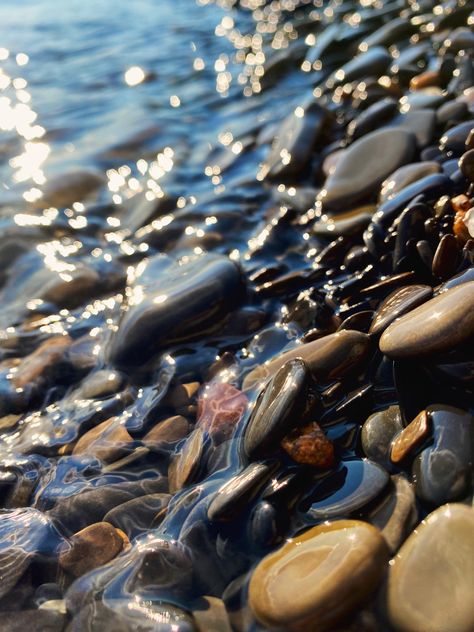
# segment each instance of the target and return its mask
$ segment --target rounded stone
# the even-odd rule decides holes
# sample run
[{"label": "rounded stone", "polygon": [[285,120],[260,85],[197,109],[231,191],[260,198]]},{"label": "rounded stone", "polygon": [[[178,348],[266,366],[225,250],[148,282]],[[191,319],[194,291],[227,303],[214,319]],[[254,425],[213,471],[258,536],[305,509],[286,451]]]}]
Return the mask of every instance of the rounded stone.
[{"label": "rounded stone", "polygon": [[382,301],[378,308],[370,328],[369,333],[376,335],[381,333],[397,318],[408,312],[426,301],[432,297],[432,287],[425,285],[412,285],[398,288]]},{"label": "rounded stone", "polygon": [[474,589],[474,509],[458,504],[446,504],[430,514],[417,528],[403,545],[394,560],[390,570],[388,582],[388,615],[395,628],[401,632],[470,632],[474,629],[474,601],[472,597]]},{"label": "rounded stone", "polygon": [[108,562],[115,557],[123,548],[124,541],[116,529],[108,523],[104,522],[100,522],[89,526],[74,535],[70,538],[69,545],[64,547],[60,554],[59,561],[61,567],[68,572],[77,577]]},{"label": "rounded stone", "polygon": [[389,461],[390,446],[393,439],[403,428],[399,406],[392,406],[384,410],[376,412],[369,416],[363,425],[361,435],[362,447],[366,456],[374,461],[383,465],[388,465]]},{"label": "rounded stone", "polygon": [[272,630],[320,632],[330,629],[368,597],[376,587],[383,574],[389,554],[384,540],[378,529],[364,522],[348,520],[343,520],[317,526],[287,542],[284,546],[267,556],[258,564],[251,578],[249,589],[249,604],[258,621]]},{"label": "rounded stone", "polygon": [[380,350],[390,358],[398,359],[431,355],[448,351],[455,348],[474,337],[474,282],[469,282],[444,292],[405,315],[390,325],[380,339]]}]

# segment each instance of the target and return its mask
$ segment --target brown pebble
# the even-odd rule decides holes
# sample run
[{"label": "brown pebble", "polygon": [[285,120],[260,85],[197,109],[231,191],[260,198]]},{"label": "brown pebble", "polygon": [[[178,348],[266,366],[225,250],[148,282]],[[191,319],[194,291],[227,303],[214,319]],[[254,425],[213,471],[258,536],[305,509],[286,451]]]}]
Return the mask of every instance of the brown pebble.
[{"label": "brown pebble", "polygon": [[104,462],[110,462],[122,457],[127,450],[127,447],[133,440],[126,429],[124,425],[115,418],[111,418],[101,423],[84,434],[77,442],[72,452],[74,455],[81,454],[86,454],[94,456]]},{"label": "brown pebble", "polygon": [[114,558],[122,551],[124,544],[124,540],[118,531],[111,524],[104,522],[99,522],[88,526],[71,537],[68,544],[66,544],[60,552],[59,561],[60,566],[66,571],[76,577],[78,577],[96,568],[105,564]]},{"label": "brown pebble", "polygon": [[193,383],[179,384],[170,390],[166,395],[163,401],[163,403],[174,408],[182,408],[190,405],[192,398],[196,394],[200,387],[200,382],[191,382]]},{"label": "brown pebble", "polygon": [[21,363],[17,368],[12,378],[12,382],[16,388],[23,388],[28,384],[45,375],[50,371],[61,361],[66,350],[71,345],[71,340],[69,336],[60,335],[52,337],[44,342],[33,352],[24,358]]},{"label": "brown pebble", "polygon": [[232,435],[237,425],[246,411],[248,404],[248,400],[245,394],[230,384],[222,382],[211,382],[205,386],[201,393],[198,401],[197,420],[197,425],[209,433],[215,443],[221,443]]},{"label": "brown pebble", "polygon": [[463,245],[471,238],[468,228],[465,223],[464,220],[467,211],[462,210],[458,210],[456,213],[453,224],[453,232],[456,238],[461,245]]},{"label": "brown pebble", "polygon": [[457,268],[459,256],[458,242],[455,236],[451,234],[447,234],[442,237],[439,243],[434,256],[432,264],[432,271],[434,276],[444,281],[450,278],[455,272]]},{"label": "brown pebble", "polygon": [[309,465],[319,468],[331,468],[334,464],[334,449],[333,445],[316,422],[312,422],[302,427],[295,429],[281,441],[281,446],[296,463]]},{"label": "brown pebble", "polygon": [[436,87],[440,85],[440,79],[438,71],[426,71],[418,75],[417,75],[410,80],[410,90],[419,90],[423,89],[427,87]]},{"label": "brown pebble", "polygon": [[160,422],[155,426],[144,436],[143,441],[144,445],[151,449],[156,450],[164,448],[171,443],[175,443],[188,435],[190,426],[185,417],[178,415],[170,417]]},{"label": "brown pebble", "polygon": [[393,463],[398,464],[406,458],[408,454],[426,438],[429,434],[431,425],[429,416],[425,410],[419,413],[415,419],[396,436],[392,443],[390,457]]}]

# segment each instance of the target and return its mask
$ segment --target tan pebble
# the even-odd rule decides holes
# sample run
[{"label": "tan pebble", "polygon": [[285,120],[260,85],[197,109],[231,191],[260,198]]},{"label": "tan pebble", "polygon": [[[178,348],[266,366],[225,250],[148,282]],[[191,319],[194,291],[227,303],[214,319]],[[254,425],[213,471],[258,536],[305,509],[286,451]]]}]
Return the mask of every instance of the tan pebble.
[{"label": "tan pebble", "polygon": [[13,375],[12,381],[16,388],[22,388],[46,373],[59,362],[62,360],[64,353],[71,343],[70,337],[61,335],[49,339],[44,342],[32,353],[24,358]]},{"label": "tan pebble", "polygon": [[431,426],[429,416],[425,410],[419,413],[415,419],[396,436],[392,443],[390,457],[393,463],[397,464],[404,460],[413,449],[417,446],[428,436]]},{"label": "tan pebble", "polygon": [[144,436],[143,443],[148,447],[152,449],[157,449],[162,448],[171,443],[178,441],[183,438],[189,433],[190,425],[184,416],[176,415],[158,423]]},{"label": "tan pebble", "polygon": [[257,566],[251,578],[249,589],[249,604],[258,621],[272,630],[284,630],[288,632],[323,632],[330,629],[367,600],[379,583],[386,568],[389,556],[387,545],[379,530],[367,523],[353,520],[340,520],[315,527],[287,542],[283,547],[264,558]]},{"label": "tan pebble", "polygon": [[74,455],[83,454],[91,455],[105,462],[113,461],[121,457],[127,449],[127,445],[133,441],[124,425],[115,418],[111,418],[101,423],[97,426],[86,432],[77,442],[72,452]]},{"label": "tan pebble", "polygon": [[78,577],[91,570],[105,564],[117,556],[123,548],[124,540],[117,530],[111,524],[104,522],[100,522],[88,526],[71,537],[68,544],[63,549],[60,553],[59,559],[59,563],[62,568],[73,575]]}]

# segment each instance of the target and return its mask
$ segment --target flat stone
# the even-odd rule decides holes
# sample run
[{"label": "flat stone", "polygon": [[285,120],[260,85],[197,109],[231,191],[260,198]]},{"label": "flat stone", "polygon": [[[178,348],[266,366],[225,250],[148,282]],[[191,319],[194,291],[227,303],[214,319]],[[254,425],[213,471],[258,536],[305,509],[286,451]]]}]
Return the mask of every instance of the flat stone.
[{"label": "flat stone", "polygon": [[124,383],[124,376],[118,372],[103,369],[93,372],[86,377],[81,384],[79,390],[78,395],[86,399],[92,399],[100,397],[105,397],[113,394],[119,391],[122,387]]},{"label": "flat stone", "polygon": [[366,459],[354,459],[341,462],[339,469],[333,472],[318,485],[313,495],[314,500],[308,512],[312,519],[329,519],[345,517],[360,509],[376,498],[389,482],[389,475],[382,467],[375,463]]},{"label": "flat stone", "polygon": [[202,598],[203,603],[202,606],[192,612],[195,623],[199,632],[232,632],[232,628],[227,613],[224,602],[222,600],[212,596],[206,596]]},{"label": "flat stone", "polygon": [[334,466],[334,449],[333,445],[316,422],[312,422],[301,427],[295,429],[282,440],[281,446],[294,461],[301,464],[324,469]]},{"label": "flat stone", "polygon": [[408,164],[401,167],[391,174],[382,184],[379,197],[380,204],[394,197],[399,191],[426,176],[436,173],[441,173],[442,169],[440,164],[434,161],[426,161],[422,162]]},{"label": "flat stone", "polygon": [[59,558],[59,563],[62,568],[76,577],[78,577],[93,569],[105,564],[117,556],[123,548],[124,541],[115,528],[107,522],[100,522],[91,525],[73,535],[70,539],[68,544],[61,550]]},{"label": "flat stone", "polygon": [[403,545],[394,559],[389,571],[387,598],[389,619],[396,629],[403,632],[471,632],[474,628],[474,602],[472,598],[474,587],[474,509],[463,505],[449,504],[441,507],[429,515],[417,528]]},{"label": "flat stone", "polygon": [[201,392],[198,400],[197,425],[209,433],[215,443],[220,443],[230,438],[235,430],[237,425],[242,418],[248,406],[248,400],[245,394],[230,384],[218,382],[211,382],[204,387]]},{"label": "flat stone", "polygon": [[393,322],[399,317],[424,303],[432,297],[433,291],[431,287],[426,285],[413,285],[402,287],[391,293],[378,307],[370,328],[369,333],[376,335],[381,333]]},{"label": "flat stone", "polygon": [[280,442],[288,432],[294,428],[301,420],[306,406],[310,377],[305,363],[300,359],[287,360],[270,380],[261,393],[250,418],[244,433],[244,450],[248,457],[253,458],[269,454],[278,449]]},{"label": "flat stone", "polygon": [[337,164],[335,170],[326,180],[325,187],[318,197],[325,210],[346,211],[348,205],[352,205],[367,196],[376,192],[381,183],[394,171],[414,158],[416,143],[415,136],[410,132],[400,129],[382,129],[370,133],[357,140],[350,146]]},{"label": "flat stone", "polygon": [[29,384],[41,378],[47,378],[49,375],[60,362],[72,341],[68,335],[61,335],[50,338],[44,342],[33,352],[22,360],[18,367],[12,370],[12,381],[16,388],[23,388]]},{"label": "flat stone", "polygon": [[473,439],[474,419],[470,413],[450,406],[442,405],[433,405],[426,408],[426,413],[431,419],[433,430],[433,444],[426,448],[418,455],[413,464],[413,476],[416,483],[415,489],[418,498],[432,505],[436,505],[460,499],[470,492],[472,484]]},{"label": "flat stone", "polygon": [[433,138],[436,127],[436,114],[433,109],[423,108],[417,108],[404,113],[399,114],[387,124],[387,128],[394,127],[405,130],[414,134],[416,138],[419,147],[423,148],[429,145]]},{"label": "flat stone", "polygon": [[127,451],[129,445],[133,440],[126,429],[124,424],[114,417],[101,423],[87,432],[78,440],[73,449],[73,455],[78,455],[85,454],[96,457],[105,462],[111,462],[123,456]]},{"label": "flat stone", "polygon": [[387,466],[389,462],[390,447],[393,439],[403,428],[399,406],[392,406],[388,408],[374,413],[368,417],[363,426],[361,435],[362,447],[366,456],[377,463]]},{"label": "flat stone", "polygon": [[385,569],[389,554],[384,539],[375,527],[360,521],[345,520],[317,526],[287,542],[284,546],[264,558],[258,565],[252,575],[249,588],[249,604],[255,616],[260,623],[272,630],[287,630],[293,632],[323,632],[330,629],[367,599],[376,587]]},{"label": "flat stone", "polygon": [[338,213],[337,215],[329,217],[325,220],[321,220],[315,223],[313,230],[314,234],[334,238],[341,236],[349,237],[353,237],[361,234],[371,221],[373,213],[375,210],[375,205],[367,205],[352,210],[345,213]]},{"label": "flat stone", "polygon": [[355,367],[366,357],[370,347],[370,339],[367,335],[357,331],[345,330],[336,333],[327,335],[305,344],[300,345],[269,360],[250,372],[244,379],[243,388],[251,388],[259,382],[263,383],[269,377],[275,374],[287,361],[297,358],[302,358],[314,377],[321,380],[338,379]]},{"label": "flat stone", "polygon": [[392,462],[397,464],[404,460],[429,434],[431,426],[429,417],[425,411],[421,411],[414,420],[399,433],[392,442],[390,456]]},{"label": "flat stone", "polygon": [[391,324],[385,331],[380,340],[380,350],[390,358],[397,359],[416,357],[423,357],[452,350],[473,338],[474,334],[474,282],[467,282],[444,292],[406,314]]}]

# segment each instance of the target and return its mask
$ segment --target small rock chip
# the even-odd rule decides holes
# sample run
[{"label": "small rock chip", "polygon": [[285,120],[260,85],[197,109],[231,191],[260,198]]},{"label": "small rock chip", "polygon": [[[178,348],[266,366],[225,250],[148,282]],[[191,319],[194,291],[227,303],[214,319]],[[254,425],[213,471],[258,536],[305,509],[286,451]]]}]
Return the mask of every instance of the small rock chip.
[{"label": "small rock chip", "polygon": [[415,530],[400,549],[390,568],[387,594],[389,618],[394,627],[401,632],[471,632],[474,628],[474,601],[472,597],[474,589],[474,509],[458,504],[446,504],[430,514]]},{"label": "small rock chip", "polygon": [[105,564],[118,555],[122,549],[124,543],[122,538],[114,527],[104,521],[90,525],[72,536],[69,541],[69,546],[64,547],[60,554],[59,563],[62,568],[73,575],[78,577],[91,570]]},{"label": "small rock chip", "polygon": [[349,520],[342,520],[317,526],[287,542],[284,546],[264,558],[257,566],[250,581],[249,594],[250,606],[258,621],[272,630],[280,630],[304,632],[322,632],[330,629],[369,597],[382,577],[389,555],[385,542],[378,529],[364,522]]},{"label": "small rock chip", "polygon": [[398,434],[392,443],[390,457],[393,463],[400,463],[416,447],[427,437],[430,431],[430,420],[425,410],[421,411],[414,420]]},{"label": "small rock chip", "polygon": [[285,437],[281,443],[282,448],[287,452],[292,459],[298,463],[309,465],[319,468],[329,468],[333,466],[334,462],[334,449],[333,445],[316,422],[312,422],[304,426],[294,429],[290,434]]}]

